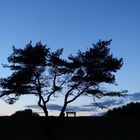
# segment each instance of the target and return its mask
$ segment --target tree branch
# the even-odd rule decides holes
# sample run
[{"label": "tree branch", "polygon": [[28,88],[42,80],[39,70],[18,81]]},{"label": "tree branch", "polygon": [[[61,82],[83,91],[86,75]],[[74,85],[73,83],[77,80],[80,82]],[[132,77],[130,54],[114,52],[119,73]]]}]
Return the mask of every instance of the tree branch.
[{"label": "tree branch", "polygon": [[74,101],[75,100],[85,92],[90,86],[89,86],[85,88],[81,91],[79,91],[77,95],[72,99],[66,102],[69,103],[70,103]]}]

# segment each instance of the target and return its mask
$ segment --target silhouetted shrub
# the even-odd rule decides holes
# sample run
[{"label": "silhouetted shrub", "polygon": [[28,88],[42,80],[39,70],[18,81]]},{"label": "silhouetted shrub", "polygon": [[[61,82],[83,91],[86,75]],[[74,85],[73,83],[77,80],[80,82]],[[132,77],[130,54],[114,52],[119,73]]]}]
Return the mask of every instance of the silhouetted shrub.
[{"label": "silhouetted shrub", "polygon": [[34,112],[30,109],[24,109],[26,110],[17,111],[13,114],[11,115],[12,117],[21,118],[26,118],[35,117],[39,117],[39,114],[35,112]]},{"label": "silhouetted shrub", "polygon": [[134,103],[132,102],[126,105],[121,106],[123,107],[114,108],[111,110],[109,110],[106,114],[106,116],[140,116],[140,103]]}]

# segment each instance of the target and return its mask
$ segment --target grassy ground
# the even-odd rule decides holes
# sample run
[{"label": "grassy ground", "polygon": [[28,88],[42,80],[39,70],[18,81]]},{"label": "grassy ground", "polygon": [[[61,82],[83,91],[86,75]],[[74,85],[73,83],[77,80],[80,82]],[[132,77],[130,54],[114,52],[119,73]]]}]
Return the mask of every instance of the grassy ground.
[{"label": "grassy ground", "polygon": [[25,119],[19,118],[17,119],[9,117],[1,117],[0,120],[0,140],[60,140],[58,139],[65,140],[140,140],[140,118],[136,117],[127,117],[114,118],[116,117],[108,118],[100,118],[88,117],[62,118],[50,117],[47,121],[46,119],[41,117],[37,118],[31,118]]}]

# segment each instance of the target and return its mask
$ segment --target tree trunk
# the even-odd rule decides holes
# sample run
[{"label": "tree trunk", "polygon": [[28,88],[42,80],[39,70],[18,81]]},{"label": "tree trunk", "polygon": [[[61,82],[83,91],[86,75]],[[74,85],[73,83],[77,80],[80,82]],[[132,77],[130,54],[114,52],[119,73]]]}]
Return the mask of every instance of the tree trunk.
[{"label": "tree trunk", "polygon": [[39,100],[38,104],[43,110],[46,118],[48,118],[48,111],[45,103],[43,106]]},{"label": "tree trunk", "polygon": [[48,112],[46,107],[43,107],[43,110],[46,118],[48,118]]},{"label": "tree trunk", "polygon": [[65,112],[67,106],[67,102],[65,102],[63,106],[59,115],[59,117],[64,117],[65,116],[64,112]]}]

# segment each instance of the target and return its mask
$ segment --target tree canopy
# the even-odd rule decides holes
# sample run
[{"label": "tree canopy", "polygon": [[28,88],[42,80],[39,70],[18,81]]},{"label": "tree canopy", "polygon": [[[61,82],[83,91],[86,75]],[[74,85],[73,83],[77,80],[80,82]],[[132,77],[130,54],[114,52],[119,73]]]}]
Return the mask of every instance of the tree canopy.
[{"label": "tree canopy", "polygon": [[59,49],[53,52],[52,53],[48,47],[40,42],[38,42],[34,47],[31,42],[24,47],[26,48],[21,49],[17,49],[13,46],[13,52],[8,58],[9,65],[2,65],[6,68],[10,68],[10,70],[14,72],[9,76],[5,78],[1,78],[0,83],[2,90],[0,94],[0,97],[4,99],[7,103],[12,104],[17,100],[18,100],[21,95],[25,95],[32,94],[38,96],[38,104],[43,110],[46,116],[48,116],[47,104],[50,100],[52,96],[59,95],[64,95],[64,100],[62,109],[59,116],[63,116],[65,110],[68,104],[74,101],[81,96],[88,96],[100,98],[106,96],[123,96],[125,91],[106,91],[101,88],[101,84],[105,83],[110,84],[115,84],[115,73],[120,70],[123,64],[123,58],[118,59],[111,54],[108,46],[111,42],[111,40],[107,41],[99,41],[90,48],[83,52],[79,50],[76,55],[70,55],[67,59],[63,59],[61,56],[63,52],[63,49]]},{"label": "tree canopy", "polygon": [[115,116],[116,117],[121,116],[125,116],[129,117],[132,116],[130,117],[135,116],[140,116],[140,103],[139,102],[133,103],[135,102],[130,102],[132,103],[129,103],[120,107],[113,108],[113,109],[108,111],[106,114],[107,117],[111,117]]},{"label": "tree canopy", "polygon": [[21,118],[25,119],[26,118],[39,117],[39,114],[35,112],[34,112],[30,109],[26,109],[24,110],[16,111],[15,113],[11,115],[12,117],[17,118]]},{"label": "tree canopy", "polygon": [[41,44],[41,42],[38,43],[34,46],[32,46],[31,42],[23,49],[15,49],[17,48],[13,47],[13,52],[8,58],[8,62],[12,65],[4,65],[4,67],[9,68],[14,72],[8,77],[6,78],[1,78],[0,83],[1,86],[3,90],[2,91],[0,96],[4,98],[7,103],[12,104],[22,95],[33,94],[39,97],[38,104],[44,111],[47,116],[47,112],[44,99],[43,97],[44,91],[42,90],[45,86],[46,85],[46,81],[44,81],[44,75],[45,69],[47,65],[47,57],[49,53],[49,49],[46,48],[46,46]]},{"label": "tree canopy", "polygon": [[90,48],[83,52],[79,51],[78,52],[76,56],[70,55],[69,58],[69,62],[65,66],[67,69],[68,73],[66,73],[68,80],[64,79],[65,82],[67,87],[64,89],[65,95],[63,107],[61,111],[60,116],[62,116],[68,104],[72,102],[81,96],[86,95],[99,98],[106,96],[123,96],[123,93],[127,92],[125,91],[108,91],[104,90],[101,88],[101,84],[105,83],[110,84],[115,84],[115,73],[122,67],[123,63],[123,59],[121,58],[119,59],[115,57],[112,56],[114,55],[110,53],[110,49],[108,47],[109,44],[110,46],[111,40],[107,41],[99,41]]}]

